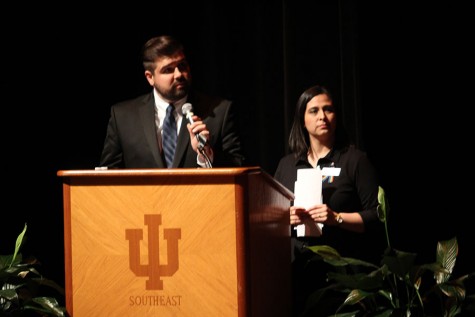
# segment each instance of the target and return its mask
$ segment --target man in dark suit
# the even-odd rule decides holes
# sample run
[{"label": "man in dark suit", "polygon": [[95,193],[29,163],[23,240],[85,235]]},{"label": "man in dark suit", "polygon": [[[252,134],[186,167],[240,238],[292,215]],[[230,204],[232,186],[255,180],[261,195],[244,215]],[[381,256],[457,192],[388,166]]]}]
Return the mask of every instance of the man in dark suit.
[{"label": "man in dark suit", "polygon": [[[192,79],[189,65],[186,58],[183,45],[177,39],[170,36],[159,36],[148,40],[143,47],[142,56],[146,79],[153,88],[152,92],[130,100],[124,101],[112,106],[105,140],[99,166],[111,168],[168,168],[219,167],[238,167],[244,165],[244,157],[237,125],[237,115],[230,100],[205,95],[191,90]],[[174,105],[177,131],[176,147],[173,162],[167,167],[163,152],[162,131],[168,105]],[[183,114],[182,107],[185,103],[191,103],[193,112]]]}]

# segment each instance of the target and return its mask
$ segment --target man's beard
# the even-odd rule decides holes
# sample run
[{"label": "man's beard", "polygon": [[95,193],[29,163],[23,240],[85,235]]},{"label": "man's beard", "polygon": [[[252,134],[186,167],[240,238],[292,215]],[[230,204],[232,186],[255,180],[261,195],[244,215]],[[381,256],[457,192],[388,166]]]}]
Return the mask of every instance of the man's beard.
[{"label": "man's beard", "polygon": [[[190,81],[188,80],[184,80],[182,81],[177,83],[172,86],[169,90],[165,90],[158,88],[157,91],[166,99],[171,101],[175,101],[179,100],[183,98],[188,94],[190,87]],[[177,87],[178,84],[182,85],[182,87],[178,88]]]}]

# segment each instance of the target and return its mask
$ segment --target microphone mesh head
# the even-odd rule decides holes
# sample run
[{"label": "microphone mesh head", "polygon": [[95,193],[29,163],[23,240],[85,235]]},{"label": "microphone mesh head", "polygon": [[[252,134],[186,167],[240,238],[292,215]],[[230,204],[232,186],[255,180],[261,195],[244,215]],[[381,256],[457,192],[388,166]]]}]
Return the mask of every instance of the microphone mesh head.
[{"label": "microphone mesh head", "polygon": [[182,107],[182,113],[187,114],[187,113],[192,111],[192,109],[193,109],[191,104],[189,103],[185,103]]}]

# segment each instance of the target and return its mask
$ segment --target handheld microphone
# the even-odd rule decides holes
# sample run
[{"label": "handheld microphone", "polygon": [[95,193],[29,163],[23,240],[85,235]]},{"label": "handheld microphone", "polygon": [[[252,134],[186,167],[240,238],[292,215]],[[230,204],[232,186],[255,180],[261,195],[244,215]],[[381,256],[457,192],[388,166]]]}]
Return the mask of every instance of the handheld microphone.
[{"label": "handheld microphone", "polygon": [[[192,111],[193,109],[191,104],[189,103],[185,103],[182,107],[182,112],[190,124],[193,124],[194,122],[192,118],[193,114],[194,115]],[[197,139],[199,144],[199,148],[202,149],[206,145],[207,141],[205,137],[200,134],[195,134],[195,136]]]}]

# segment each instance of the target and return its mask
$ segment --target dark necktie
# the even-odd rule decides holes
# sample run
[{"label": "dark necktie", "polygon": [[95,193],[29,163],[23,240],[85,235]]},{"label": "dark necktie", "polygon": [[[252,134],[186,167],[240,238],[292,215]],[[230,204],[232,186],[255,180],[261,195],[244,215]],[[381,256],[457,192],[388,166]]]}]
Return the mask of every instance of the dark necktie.
[{"label": "dark necktie", "polygon": [[175,107],[171,103],[166,110],[166,116],[163,125],[162,133],[163,147],[167,168],[171,168],[175,152],[177,137],[177,132],[175,116],[174,117]]}]

